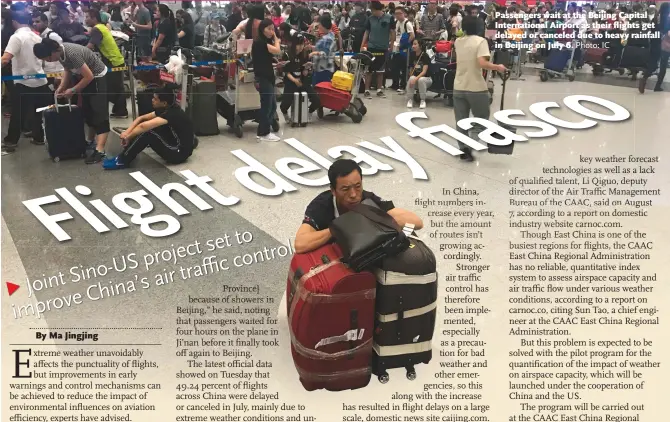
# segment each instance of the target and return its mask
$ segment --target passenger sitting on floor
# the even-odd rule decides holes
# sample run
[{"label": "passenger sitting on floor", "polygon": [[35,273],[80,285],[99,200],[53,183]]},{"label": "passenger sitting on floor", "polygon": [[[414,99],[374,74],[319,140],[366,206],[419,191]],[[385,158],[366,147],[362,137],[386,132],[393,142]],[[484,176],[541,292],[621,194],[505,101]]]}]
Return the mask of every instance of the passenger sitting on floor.
[{"label": "passenger sitting on floor", "polygon": [[305,49],[305,39],[301,34],[297,33],[292,37],[289,52],[289,61],[285,66],[284,89],[280,109],[287,123],[291,123],[291,119],[288,114],[289,108],[293,105],[294,93],[299,92],[308,92],[310,102],[309,113],[313,113],[320,105],[319,99],[308,77],[310,64],[308,55]]},{"label": "passenger sitting on floor", "polygon": [[156,91],[152,100],[152,105],[155,111],[138,117],[131,126],[120,134],[122,144],[124,148],[123,152],[116,157],[105,159],[103,163],[103,168],[111,170],[124,168],[130,164],[142,150],[149,146],[169,164],[180,164],[188,159],[197,145],[197,139],[194,134],[192,123],[184,111],[175,104],[175,94],[171,88],[165,87]]},{"label": "passenger sitting on floor", "polygon": [[408,86],[407,95],[408,99],[407,108],[413,108],[413,98],[415,90],[418,90],[420,101],[420,108],[426,108],[426,101],[427,91],[432,84],[432,79],[429,71],[431,60],[425,50],[425,45],[415,38],[412,45],[412,48],[414,52],[413,56],[415,61],[412,67],[412,75],[408,81]]},{"label": "passenger sitting on floor", "polygon": [[319,194],[307,207],[302,223],[297,232],[295,239],[295,253],[306,253],[314,250],[331,241],[330,223],[341,214],[346,212],[366,199],[370,199],[384,211],[394,218],[400,227],[404,227],[408,223],[414,225],[416,230],[422,229],[423,225],[422,219],[412,212],[395,207],[392,201],[383,200],[372,192],[364,191],[362,185],[362,171],[360,166],[354,161],[350,159],[338,159],[328,168],[328,176],[330,183],[330,189]]}]

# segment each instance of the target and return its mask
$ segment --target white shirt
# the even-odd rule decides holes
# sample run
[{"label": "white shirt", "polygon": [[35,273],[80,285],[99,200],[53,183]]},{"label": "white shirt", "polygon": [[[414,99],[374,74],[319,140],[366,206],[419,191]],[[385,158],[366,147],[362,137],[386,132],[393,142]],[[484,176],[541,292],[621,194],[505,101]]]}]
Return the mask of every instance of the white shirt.
[{"label": "white shirt", "polygon": [[410,34],[414,34],[414,29],[412,23],[408,18],[403,21],[396,21],[396,36],[394,44],[394,52],[398,52],[399,50],[400,39],[402,35],[405,31]]},{"label": "white shirt", "polygon": [[[45,73],[56,73],[64,71],[63,66],[58,61],[54,62],[43,61],[43,66]],[[48,28],[43,32],[41,34],[41,38],[46,39],[46,38],[51,39],[57,42],[62,45],[62,38],[54,31]]]},{"label": "white shirt", "polygon": [[132,17],[134,19],[137,13],[138,8],[137,6],[133,12],[132,7],[133,6],[129,6],[124,9],[121,12],[122,17],[123,21],[127,21],[128,20]]},{"label": "white shirt", "polygon": [[[21,27],[9,39],[5,52],[12,54],[12,71],[13,75],[28,75],[41,74],[45,73],[42,64],[42,60],[37,59],[33,52],[33,46],[41,42],[41,37],[27,27]],[[14,83],[21,84],[25,86],[34,88],[46,85],[47,79],[28,79],[26,80],[15,80]]]}]

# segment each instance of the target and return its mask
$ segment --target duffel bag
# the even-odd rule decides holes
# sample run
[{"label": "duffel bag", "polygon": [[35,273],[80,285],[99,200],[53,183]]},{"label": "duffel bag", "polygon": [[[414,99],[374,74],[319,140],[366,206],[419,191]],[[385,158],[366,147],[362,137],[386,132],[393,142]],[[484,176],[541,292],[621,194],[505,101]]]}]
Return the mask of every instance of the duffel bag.
[{"label": "duffel bag", "polygon": [[395,256],[404,251],[410,246],[409,239],[391,216],[382,210],[365,204],[359,204],[348,212],[336,218],[330,225],[331,233],[343,252],[343,262],[347,263],[354,271],[361,271],[375,264],[384,258]]}]

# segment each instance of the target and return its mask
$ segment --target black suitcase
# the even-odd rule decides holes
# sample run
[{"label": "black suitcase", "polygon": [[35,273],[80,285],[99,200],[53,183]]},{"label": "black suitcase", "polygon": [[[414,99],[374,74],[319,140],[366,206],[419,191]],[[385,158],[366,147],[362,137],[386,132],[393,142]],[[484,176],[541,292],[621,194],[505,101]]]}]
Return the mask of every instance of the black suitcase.
[{"label": "black suitcase", "polygon": [[413,381],[416,377],[415,365],[423,363],[428,364],[432,358],[432,340],[435,328],[438,292],[436,261],[434,254],[423,242],[414,237],[410,237],[410,248],[395,257],[384,259],[376,272],[377,277],[375,330],[373,337],[373,350],[372,371],[383,384],[389,381],[388,369],[405,368],[407,378]]},{"label": "black suitcase", "polygon": [[216,86],[215,81],[195,79],[193,82],[192,89],[189,98],[187,113],[190,117],[197,136],[214,136],[220,133],[217,119]]},{"label": "black suitcase", "polygon": [[650,58],[650,49],[636,46],[625,46],[621,54],[621,58],[619,64],[619,68],[628,69],[646,69],[648,65]]},{"label": "black suitcase", "polygon": [[84,120],[81,109],[70,103],[66,105],[58,105],[56,102],[56,107],[43,111],[43,126],[47,151],[54,162],[58,162],[62,159],[67,159],[82,158],[86,156],[87,145],[84,128]]},{"label": "black suitcase", "polygon": [[306,127],[308,123],[309,119],[308,110],[309,112],[309,101],[307,92],[295,92],[294,95],[293,102],[291,110],[291,127]]},{"label": "black suitcase", "polygon": [[[508,145],[500,146],[496,145],[488,144],[488,151],[490,154],[503,155],[512,155],[514,147],[514,142],[512,142]],[[501,101],[500,110],[504,110],[504,101],[506,89],[506,83],[510,76],[512,72],[507,71],[501,76],[502,80],[502,86]],[[508,125],[501,122],[496,122],[499,126],[511,132],[516,133],[516,128]],[[498,139],[505,139],[501,136],[498,136],[494,133],[492,136]]]}]

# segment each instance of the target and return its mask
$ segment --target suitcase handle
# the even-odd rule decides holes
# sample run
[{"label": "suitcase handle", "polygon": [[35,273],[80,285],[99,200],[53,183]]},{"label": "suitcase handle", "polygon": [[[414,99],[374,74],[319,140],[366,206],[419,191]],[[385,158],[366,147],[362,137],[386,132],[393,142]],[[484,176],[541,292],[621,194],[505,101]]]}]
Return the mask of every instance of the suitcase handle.
[{"label": "suitcase handle", "polygon": [[[58,99],[56,94],[54,91],[54,103],[56,112],[59,112],[59,108]],[[72,99],[68,98],[68,105],[67,105],[70,111],[72,111],[72,105],[71,100]],[[62,106],[65,107],[65,105]]]}]

